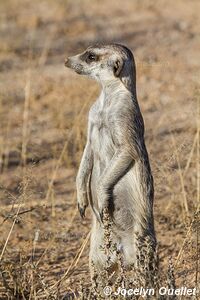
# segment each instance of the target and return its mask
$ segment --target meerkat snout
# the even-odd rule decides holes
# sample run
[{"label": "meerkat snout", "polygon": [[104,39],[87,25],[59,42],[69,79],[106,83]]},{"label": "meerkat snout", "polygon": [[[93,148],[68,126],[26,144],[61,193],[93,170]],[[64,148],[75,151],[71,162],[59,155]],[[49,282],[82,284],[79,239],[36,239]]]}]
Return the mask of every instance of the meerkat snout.
[{"label": "meerkat snout", "polygon": [[67,68],[68,64],[68,58],[66,58],[64,62],[64,63]]}]

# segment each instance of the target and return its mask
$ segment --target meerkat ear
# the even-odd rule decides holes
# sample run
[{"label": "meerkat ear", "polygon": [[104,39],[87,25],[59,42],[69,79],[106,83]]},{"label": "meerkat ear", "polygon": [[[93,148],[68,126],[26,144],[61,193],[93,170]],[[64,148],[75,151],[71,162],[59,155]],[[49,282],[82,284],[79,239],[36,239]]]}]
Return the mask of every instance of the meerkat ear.
[{"label": "meerkat ear", "polygon": [[118,77],[119,77],[121,70],[122,72],[123,64],[124,64],[122,59],[121,58],[117,58],[114,63],[113,69],[114,73],[115,76]]}]

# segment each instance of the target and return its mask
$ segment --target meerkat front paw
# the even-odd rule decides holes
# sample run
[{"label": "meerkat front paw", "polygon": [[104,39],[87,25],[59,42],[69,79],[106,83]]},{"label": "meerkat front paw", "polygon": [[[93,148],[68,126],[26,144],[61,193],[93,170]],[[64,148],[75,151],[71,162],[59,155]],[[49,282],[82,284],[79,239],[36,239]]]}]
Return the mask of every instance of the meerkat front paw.
[{"label": "meerkat front paw", "polygon": [[78,204],[78,208],[81,218],[84,219],[85,217],[85,211],[87,207],[85,204],[84,207],[81,207],[79,203]]},{"label": "meerkat front paw", "polygon": [[88,205],[87,192],[82,192],[80,195],[80,191],[78,194],[77,192],[78,204],[78,208],[80,215],[82,219],[85,217],[85,211]]},{"label": "meerkat front paw", "polygon": [[108,211],[108,206],[106,202],[102,203],[102,201],[99,205],[99,215],[101,222],[103,222],[104,216],[104,212],[107,211]]},{"label": "meerkat front paw", "polygon": [[99,209],[99,216],[102,222],[103,222],[103,217],[105,209],[106,210],[108,210],[109,203],[107,195],[104,188],[100,185],[99,186],[97,190],[98,207]]}]

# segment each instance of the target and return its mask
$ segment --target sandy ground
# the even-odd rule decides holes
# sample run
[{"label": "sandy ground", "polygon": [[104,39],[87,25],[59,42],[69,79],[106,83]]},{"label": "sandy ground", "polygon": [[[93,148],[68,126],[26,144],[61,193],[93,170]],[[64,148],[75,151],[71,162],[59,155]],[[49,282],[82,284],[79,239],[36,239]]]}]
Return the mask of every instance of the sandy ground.
[{"label": "sandy ground", "polygon": [[[75,178],[85,142],[87,115],[90,106],[99,92],[97,84],[85,78],[80,77],[64,67],[64,60],[66,56],[78,53],[94,42],[117,42],[127,45],[134,53],[137,70],[137,92],[146,127],[146,142],[150,157],[155,183],[155,223],[159,248],[159,254],[162,268],[165,273],[171,256],[175,265],[175,274],[178,287],[185,284],[194,288],[198,279],[198,235],[199,216],[194,217],[199,199],[199,146],[198,115],[200,94],[199,85],[200,73],[199,62],[200,40],[199,1],[170,1],[130,1],[99,1],[95,0],[63,1],[13,1],[0,1],[0,96],[0,199],[1,203],[0,220],[0,239],[1,269],[8,265],[26,266],[28,262],[37,265],[37,271],[47,286],[55,285],[61,278],[60,289],[62,294],[80,290],[80,282],[83,277],[86,287],[89,282],[88,263],[89,242],[87,242],[91,219],[89,209],[83,222],[80,218],[77,211],[75,187]],[[0,299],[7,299],[8,291],[0,278]],[[19,214],[16,219],[17,210]]]}]

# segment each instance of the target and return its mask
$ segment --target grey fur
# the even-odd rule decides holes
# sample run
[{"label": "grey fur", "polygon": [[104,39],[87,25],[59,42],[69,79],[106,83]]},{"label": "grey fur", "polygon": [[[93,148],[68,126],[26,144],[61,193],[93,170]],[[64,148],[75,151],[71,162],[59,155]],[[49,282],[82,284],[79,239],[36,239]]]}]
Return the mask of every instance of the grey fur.
[{"label": "grey fur", "polygon": [[[67,58],[65,65],[73,69],[78,73],[87,75],[97,80],[102,86],[101,94],[91,108],[89,114],[87,141],[76,180],[78,205],[81,215],[84,216],[85,210],[90,202],[93,212],[93,222],[91,238],[90,257],[97,269],[101,270],[105,263],[106,259],[105,255],[100,249],[103,243],[103,228],[99,217],[104,208],[109,208],[110,214],[115,222],[112,228],[112,238],[122,250],[125,264],[130,265],[136,262],[136,234],[143,238],[148,236],[154,245],[156,241],[154,229],[153,210],[153,200],[154,194],[153,181],[147,152],[144,140],[144,125],[137,99],[136,90],[136,79],[134,58],[130,50],[121,45],[112,44],[110,45],[97,45],[90,47],[82,54]],[[113,256],[113,263],[117,259]]]}]

